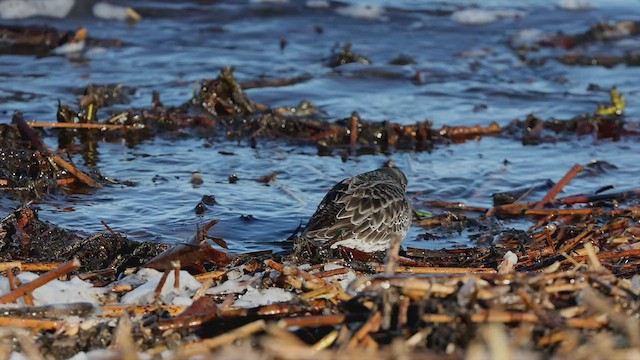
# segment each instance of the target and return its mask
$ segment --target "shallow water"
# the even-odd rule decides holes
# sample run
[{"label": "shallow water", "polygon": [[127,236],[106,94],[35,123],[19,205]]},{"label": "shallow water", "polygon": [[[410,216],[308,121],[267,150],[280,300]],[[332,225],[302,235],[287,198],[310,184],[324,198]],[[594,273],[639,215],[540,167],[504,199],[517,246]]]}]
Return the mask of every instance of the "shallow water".
[{"label": "shallow water", "polygon": [[[597,21],[640,20],[638,2],[592,2],[597,8],[583,11],[560,10],[554,2],[525,2],[514,7],[508,2],[483,3],[483,9],[519,11],[521,17],[507,17],[485,25],[460,24],[448,16],[434,16],[433,11],[470,9],[468,2],[437,2],[396,1],[376,2],[382,8],[373,9],[374,20],[341,15],[348,3],[330,3],[328,8],[310,8],[303,0],[279,3],[232,1],[200,2],[139,1],[132,4],[145,18],[137,24],[93,19],[88,9],[77,9],[66,19],[0,20],[4,24],[43,24],[69,30],[85,25],[93,37],[123,39],[125,47],[87,49],[88,61],[80,62],[61,57],[0,56],[0,122],[9,122],[13,110],[23,111],[27,119],[54,121],[58,101],[76,104],[80,93],[88,84],[120,83],[137,88],[129,103],[100,110],[102,121],[119,109],[150,106],[152,90],[159,91],[164,105],[178,105],[190,98],[195,80],[215,77],[221,66],[235,65],[238,80],[308,76],[305,82],[285,87],[247,90],[250,98],[270,106],[294,105],[306,98],[323,109],[329,119],[345,118],[357,110],[365,120],[390,120],[406,124],[429,119],[438,127],[445,125],[505,124],[534,112],[540,118],[567,118],[594,111],[597,104],[608,102],[608,89],[614,85],[627,97],[627,119],[637,119],[640,105],[636,100],[640,88],[638,67],[568,67],[552,59],[539,66],[525,66],[508,47],[508,41],[522,30],[533,29],[546,33],[582,33]],[[197,225],[215,217],[222,220],[209,233],[226,239],[233,252],[282,248],[282,240],[310,216],[328,189],[340,179],[379,167],[388,157],[383,155],[362,156],[343,163],[339,157],[317,157],[315,146],[300,147],[277,141],[259,141],[256,150],[240,143],[211,138],[164,135],[131,148],[122,143],[99,142],[96,167],[106,176],[136,182],[135,187],[113,186],[82,195],[47,197],[40,205],[40,217],[60,225],[89,232],[103,230],[101,220],[134,239],[175,243],[188,240]],[[568,141],[526,147],[510,139],[490,138],[437,148],[431,153],[398,152],[389,157],[407,173],[410,192],[418,209],[425,200],[463,201],[469,205],[491,206],[491,194],[548,179],[556,181],[574,164],[597,160],[610,162],[619,168],[601,172],[585,171],[565,188],[567,194],[589,192],[610,184],[619,188],[636,187],[640,168],[637,156],[640,146],[633,137],[617,142],[596,140],[589,136],[578,139],[569,134]],[[354,51],[371,59],[372,65],[350,64],[333,69],[325,65],[336,43],[352,42]],[[405,245],[434,248],[473,245],[465,236],[453,236],[433,241],[417,240],[423,229],[413,228]],[[214,195],[217,202],[200,218],[193,209],[203,195]],[[403,66],[386,65],[401,53],[413,58],[417,63]],[[266,185],[251,180],[279,170],[276,182]],[[192,172],[201,172],[205,183],[195,189],[190,181]],[[638,46],[640,40],[631,38],[620,46]],[[236,185],[227,181],[232,173],[241,179]],[[53,149],[58,145],[54,136],[45,140]],[[418,70],[423,80],[419,85],[412,80]],[[588,91],[589,84],[598,84],[602,91]],[[75,155],[76,164],[86,165],[81,155]],[[286,38],[287,46],[280,51],[279,39]],[[4,206],[0,210],[5,215],[12,207]],[[323,27],[320,35],[313,26]]]}]

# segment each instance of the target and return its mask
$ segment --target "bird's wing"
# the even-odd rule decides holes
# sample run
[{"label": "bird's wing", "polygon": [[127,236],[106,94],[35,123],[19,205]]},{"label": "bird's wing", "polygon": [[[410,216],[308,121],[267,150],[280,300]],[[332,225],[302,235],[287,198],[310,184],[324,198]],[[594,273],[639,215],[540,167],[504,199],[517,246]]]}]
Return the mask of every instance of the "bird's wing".
[{"label": "bird's wing", "polygon": [[399,185],[384,179],[376,180],[355,178],[340,183],[329,192],[312,218],[303,236],[309,239],[324,241],[346,239],[352,239],[366,243],[376,243],[388,241],[391,233],[398,231],[406,231],[406,224],[410,219],[411,213],[408,201],[403,190]]}]

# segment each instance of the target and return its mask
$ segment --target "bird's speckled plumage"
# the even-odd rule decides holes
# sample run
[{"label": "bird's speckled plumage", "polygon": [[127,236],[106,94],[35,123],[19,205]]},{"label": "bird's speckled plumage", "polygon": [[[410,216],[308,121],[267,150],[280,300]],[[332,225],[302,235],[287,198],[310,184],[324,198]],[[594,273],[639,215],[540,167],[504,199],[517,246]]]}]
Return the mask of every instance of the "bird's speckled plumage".
[{"label": "bird's speckled plumage", "polygon": [[346,179],[335,185],[326,195],[309,221],[301,236],[302,240],[331,243],[333,247],[339,245],[368,252],[386,250],[393,234],[398,234],[403,240],[411,226],[412,209],[406,194],[407,180],[404,174],[396,168],[382,168]]}]

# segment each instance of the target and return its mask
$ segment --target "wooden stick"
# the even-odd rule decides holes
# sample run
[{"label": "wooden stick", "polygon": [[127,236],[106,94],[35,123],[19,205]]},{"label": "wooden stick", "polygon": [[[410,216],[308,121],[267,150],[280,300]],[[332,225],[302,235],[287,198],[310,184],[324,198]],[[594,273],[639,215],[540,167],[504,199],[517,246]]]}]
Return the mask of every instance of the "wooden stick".
[{"label": "wooden stick", "polygon": [[12,261],[8,262],[4,262],[0,263],[0,271],[6,271],[11,270],[15,268],[22,269],[22,262],[18,261]]},{"label": "wooden stick", "polygon": [[7,272],[7,276],[9,284],[10,290],[12,291],[16,289],[19,285],[16,282],[17,279],[18,281],[20,280],[16,278],[13,272],[13,269],[8,269]]},{"label": "wooden stick", "polygon": [[[14,269],[9,269],[7,272],[7,276],[11,292],[12,291],[14,290],[18,287],[22,285],[22,283],[20,279],[14,275],[13,270]],[[24,300],[27,305],[32,306],[34,305],[34,301],[33,296],[29,293],[25,293],[24,296]]]},{"label": "wooden stick", "polygon": [[180,287],[180,272],[181,264],[179,260],[175,260],[177,261],[172,261],[171,264],[173,268],[174,272],[174,287],[175,289],[179,289]]},{"label": "wooden stick", "polygon": [[329,326],[343,324],[346,319],[346,315],[342,314],[332,314],[330,315],[302,316],[300,317],[284,318],[278,321],[278,325],[282,327],[312,327]]},{"label": "wooden stick", "polygon": [[320,278],[324,278],[338,275],[342,275],[348,273],[349,269],[345,267],[341,267],[343,268],[337,268],[332,270],[315,272],[315,273],[311,274]]},{"label": "wooden stick", "polygon": [[0,327],[3,328],[8,327],[31,328],[37,328],[43,330],[55,330],[63,326],[66,323],[62,321],[45,320],[39,319],[22,318],[12,317],[6,317],[2,316],[0,319]]},{"label": "wooden stick", "polygon": [[285,266],[274,261],[270,259],[265,261],[265,266],[272,268],[286,275],[299,276],[306,280],[310,282],[314,282],[322,286],[325,286],[329,284],[328,282],[314,275],[299,269],[295,267],[289,266]]},{"label": "wooden stick", "polygon": [[6,303],[15,301],[20,297],[51,281],[72,271],[80,267],[80,261],[74,258],[73,260],[65,263],[61,266],[42,275],[36,279],[28,283],[21,286],[0,298],[0,303]]},{"label": "wooden stick", "polygon": [[111,289],[112,292],[117,293],[124,293],[133,290],[133,286],[130,284],[115,284]]},{"label": "wooden stick", "polygon": [[166,282],[168,276],[171,271],[169,270],[165,270],[156,287],[154,291],[154,301],[157,302],[160,300],[161,292]]},{"label": "wooden stick", "polygon": [[462,202],[449,202],[438,200],[432,201],[427,201],[423,204],[430,207],[435,207],[448,209],[475,212],[485,212],[485,213],[491,209],[483,207],[474,206],[468,205]]},{"label": "wooden stick", "polygon": [[[539,318],[533,313],[525,313],[502,311],[482,311],[471,315],[470,320],[475,323],[486,323],[495,322],[499,323],[526,322],[536,323],[539,322]],[[606,321],[593,319],[575,318],[565,320],[566,324],[570,327],[578,328],[593,329],[601,328],[607,325]],[[460,321],[456,316],[445,314],[423,314],[422,320],[429,323],[448,323]]]},{"label": "wooden stick", "polygon": [[168,312],[171,316],[175,316],[183,312],[187,307],[183,305],[144,305],[140,306],[134,305],[102,305],[102,311],[101,316],[111,318],[117,318],[128,312],[132,312],[134,315],[138,316],[143,315],[150,312],[158,310],[163,310]]},{"label": "wooden stick", "polygon": [[55,263],[22,263],[20,268],[22,271],[39,272],[46,271],[50,271],[63,265],[65,263],[57,262]]},{"label": "wooden stick", "polygon": [[593,226],[589,225],[587,229],[586,229],[575,237],[566,241],[564,245],[556,252],[558,253],[562,253],[567,252],[571,250],[578,244],[586,239],[590,238],[593,233]]},{"label": "wooden stick", "polygon": [[358,138],[358,132],[359,124],[358,126],[359,120],[359,116],[357,112],[353,112],[350,118],[350,146],[351,154],[352,156],[356,156],[356,150]]},{"label": "wooden stick", "polygon": [[123,360],[138,360],[137,354],[138,350],[136,344],[134,343],[132,331],[133,326],[131,320],[126,316],[122,316],[119,320],[116,328],[114,332],[112,342],[110,347],[115,348],[119,354],[119,358]]},{"label": "wooden stick", "polygon": [[487,217],[491,217],[495,212],[501,213],[514,214],[518,214],[524,210],[524,209],[528,209],[538,203],[536,202],[526,202],[522,203],[514,203],[496,206],[490,209],[485,215]]},{"label": "wooden stick", "polygon": [[397,266],[399,258],[399,252],[402,238],[399,234],[395,233],[391,237],[391,241],[388,249],[387,250],[386,263],[384,267],[384,271],[385,275],[393,275],[396,271]]},{"label": "wooden stick", "polygon": [[[555,208],[553,209],[532,209],[522,211],[525,215],[546,216],[553,214],[560,216],[589,215],[595,215],[602,214],[607,212],[616,213],[603,208],[591,208],[569,209],[561,209]],[[615,209],[618,210],[626,210],[624,209]]]},{"label": "wooden stick", "polygon": [[310,347],[315,351],[319,351],[327,348],[331,346],[336,340],[338,338],[339,332],[338,330],[333,330],[313,345]]},{"label": "wooden stick", "polygon": [[301,294],[300,297],[301,300],[308,300],[317,298],[322,296],[328,293],[334,293],[335,289],[333,285],[328,285],[323,287],[315,289],[305,293]]},{"label": "wooden stick", "polygon": [[194,276],[198,281],[202,282],[208,279],[217,280],[221,279],[223,277],[227,274],[227,271],[213,271],[209,272],[200,274]]},{"label": "wooden stick", "polygon": [[203,296],[208,289],[213,285],[214,280],[212,279],[208,279],[203,282],[201,286],[193,296],[192,299],[194,302]]},{"label": "wooden stick", "polygon": [[363,324],[353,336],[349,342],[348,347],[354,347],[367,336],[371,332],[375,332],[379,329],[382,319],[382,314],[379,312],[375,312],[369,319],[365,324]]},{"label": "wooden stick", "polygon": [[66,170],[88,186],[96,188],[100,188],[102,186],[71,164],[49,149],[46,146],[38,136],[34,132],[31,128],[24,120],[21,113],[16,112],[13,117],[13,120],[16,124],[21,135],[22,136],[27,139],[40,151],[52,157],[55,163]]},{"label": "wooden stick", "polygon": [[263,331],[266,327],[266,322],[262,319],[250,323],[228,332],[213,338],[203,340],[185,345],[178,352],[177,358],[184,358],[204,353],[224,345],[230,344],[239,339],[247,337],[258,332]]},{"label": "wooden stick", "polygon": [[76,179],[74,178],[65,178],[61,179],[57,179],[56,181],[58,186],[66,186],[75,183]]},{"label": "wooden stick", "polygon": [[[453,274],[476,273],[496,273],[496,269],[486,268],[465,268],[443,267],[412,267],[400,266],[395,269],[395,273],[405,273],[428,274]],[[375,271],[380,273],[386,271],[385,266],[380,265],[375,267]]]},{"label": "wooden stick", "polygon": [[56,128],[79,129],[98,129],[102,130],[113,129],[139,129],[144,128],[144,125],[128,125],[114,124],[92,123],[72,123],[50,122],[42,122],[30,121],[26,123],[33,128]]},{"label": "wooden stick", "polygon": [[543,199],[534,206],[534,210],[538,210],[543,208],[546,204],[553,200],[557,194],[561,192],[564,187],[580,172],[583,170],[583,165],[577,164],[571,168],[559,182],[555,184],[543,198]]},{"label": "wooden stick", "polygon": [[[639,249],[635,249],[620,251],[603,252],[596,254],[597,258],[601,260],[608,259],[617,259],[625,257],[634,258],[640,258],[640,247]],[[588,255],[580,255],[574,257],[574,260],[579,262],[588,259]]]}]

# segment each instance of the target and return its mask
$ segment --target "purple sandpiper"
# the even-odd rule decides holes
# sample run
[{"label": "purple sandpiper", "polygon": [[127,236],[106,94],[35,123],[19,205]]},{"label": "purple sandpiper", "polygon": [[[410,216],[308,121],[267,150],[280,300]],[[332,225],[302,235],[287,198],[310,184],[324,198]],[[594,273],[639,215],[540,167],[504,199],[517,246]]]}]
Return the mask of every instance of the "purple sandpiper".
[{"label": "purple sandpiper", "polygon": [[403,172],[396,168],[385,167],[348,178],[338,183],[328,192],[307,224],[299,240],[312,242],[316,244],[329,244],[333,249],[339,245],[367,252],[374,252],[384,250],[389,246],[392,236],[397,235],[401,240],[405,238],[410,227],[412,216],[412,208],[406,194],[407,180]]}]

